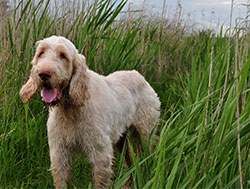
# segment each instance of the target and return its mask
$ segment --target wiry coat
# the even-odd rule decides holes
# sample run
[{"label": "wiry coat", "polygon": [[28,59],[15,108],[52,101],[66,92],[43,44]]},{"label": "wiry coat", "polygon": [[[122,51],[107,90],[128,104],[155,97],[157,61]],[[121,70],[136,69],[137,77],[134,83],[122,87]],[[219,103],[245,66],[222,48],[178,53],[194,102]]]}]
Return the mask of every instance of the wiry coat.
[{"label": "wiry coat", "polygon": [[84,154],[89,160],[93,167],[93,179],[95,188],[107,188],[110,184],[110,179],[112,175],[113,146],[127,129],[132,126],[145,138],[149,135],[156,123],[159,117],[160,101],[153,89],[137,71],[121,71],[115,72],[105,77],[94,72],[88,69],[85,63],[85,57],[79,54],[74,45],[64,37],[53,36],[39,41],[36,53],[32,62],[33,66],[31,72],[30,77],[26,84],[21,88],[20,95],[25,103],[37,90],[41,90],[41,94],[45,103],[49,105],[49,117],[47,123],[48,139],[50,152],[51,166],[51,170],[56,188],[62,188],[69,183],[71,167],[70,163],[73,152],[79,152]]}]

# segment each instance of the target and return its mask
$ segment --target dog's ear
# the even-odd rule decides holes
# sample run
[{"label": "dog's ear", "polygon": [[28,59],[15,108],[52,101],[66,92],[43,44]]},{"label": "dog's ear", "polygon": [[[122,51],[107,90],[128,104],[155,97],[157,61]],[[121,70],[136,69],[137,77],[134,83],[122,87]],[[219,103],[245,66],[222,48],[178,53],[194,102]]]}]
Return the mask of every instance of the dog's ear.
[{"label": "dog's ear", "polygon": [[75,59],[73,61],[73,72],[69,87],[69,94],[72,105],[77,106],[83,106],[85,101],[89,96],[88,89],[88,77],[86,73],[87,68],[86,64],[86,60],[84,56],[80,54],[76,53]]},{"label": "dog's ear", "polygon": [[[36,83],[32,77],[32,75],[31,77],[33,71],[34,67],[33,67],[32,66],[31,73],[28,80],[22,87],[19,93],[19,94],[21,98],[24,103],[28,102],[31,97],[36,91],[38,88],[37,84]],[[31,64],[33,65],[34,66],[34,65],[36,61],[36,59],[34,55],[32,62],[31,60]],[[36,51],[39,44],[41,42],[39,41],[37,42],[36,43]]]},{"label": "dog's ear", "polygon": [[30,76],[28,80],[22,87],[19,94],[22,99],[22,100],[24,103],[28,102],[28,101],[32,95],[36,92],[37,88],[37,86],[32,77]]}]

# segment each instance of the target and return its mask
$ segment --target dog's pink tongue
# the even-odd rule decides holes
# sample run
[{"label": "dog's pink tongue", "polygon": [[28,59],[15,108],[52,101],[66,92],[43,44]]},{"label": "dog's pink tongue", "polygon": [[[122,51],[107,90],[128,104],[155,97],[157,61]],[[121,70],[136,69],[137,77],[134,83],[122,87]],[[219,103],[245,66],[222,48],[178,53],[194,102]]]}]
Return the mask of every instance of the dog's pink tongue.
[{"label": "dog's pink tongue", "polygon": [[51,103],[52,101],[57,100],[57,96],[58,92],[57,89],[53,88],[55,89],[49,89],[43,88],[41,91],[42,100],[47,103]]}]

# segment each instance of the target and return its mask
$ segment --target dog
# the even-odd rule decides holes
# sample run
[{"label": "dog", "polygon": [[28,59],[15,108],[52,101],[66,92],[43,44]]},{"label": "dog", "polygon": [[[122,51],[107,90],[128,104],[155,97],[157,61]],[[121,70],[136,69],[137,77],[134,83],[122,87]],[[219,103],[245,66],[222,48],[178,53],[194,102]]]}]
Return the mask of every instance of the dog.
[{"label": "dog", "polygon": [[113,145],[117,143],[123,134],[127,129],[132,127],[146,140],[148,136],[158,121],[160,114],[160,100],[155,92],[141,74],[134,70],[130,71],[117,71],[107,76],[103,76],[87,68],[85,56],[81,55],[71,41],[61,36],[52,36],[37,42],[36,52],[31,63],[32,67],[28,81],[22,87],[20,91],[20,95],[24,103],[28,102],[31,97],[36,91],[40,91],[42,100],[49,108],[49,114],[47,122],[47,130],[51,164],[51,170],[55,187],[61,189],[65,187],[69,187],[71,167],[71,161],[73,153],[81,153],[85,155],[92,165],[94,189],[107,188],[111,185],[112,169],[112,164],[114,157]]}]

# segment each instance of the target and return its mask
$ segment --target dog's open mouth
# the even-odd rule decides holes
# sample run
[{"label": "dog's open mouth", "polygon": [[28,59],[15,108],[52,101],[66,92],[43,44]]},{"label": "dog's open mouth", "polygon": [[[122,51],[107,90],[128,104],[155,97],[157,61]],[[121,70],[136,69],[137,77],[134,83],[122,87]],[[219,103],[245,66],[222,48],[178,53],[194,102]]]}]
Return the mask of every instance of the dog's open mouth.
[{"label": "dog's open mouth", "polygon": [[51,88],[43,87],[41,91],[41,95],[42,99],[45,103],[50,104],[50,103],[58,101],[62,96],[62,91],[59,89],[55,88]]}]

